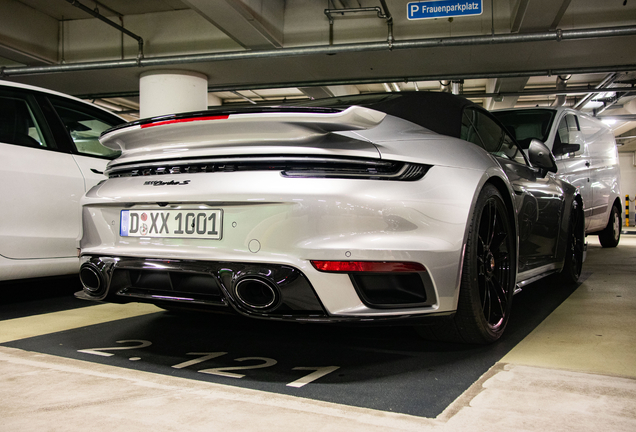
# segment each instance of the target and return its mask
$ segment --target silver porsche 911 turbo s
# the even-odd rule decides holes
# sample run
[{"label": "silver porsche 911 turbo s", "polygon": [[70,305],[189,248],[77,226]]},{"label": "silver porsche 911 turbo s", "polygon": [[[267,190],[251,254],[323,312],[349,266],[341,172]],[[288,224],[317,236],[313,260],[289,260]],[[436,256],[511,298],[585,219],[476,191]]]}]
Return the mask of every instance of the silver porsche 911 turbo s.
[{"label": "silver porsche 911 turbo s", "polygon": [[255,318],[309,322],[412,323],[425,337],[473,343],[491,343],[501,336],[509,319],[513,294],[525,285],[555,272],[567,283],[577,282],[584,256],[584,224],[581,199],[573,186],[555,178],[556,165],[550,152],[540,141],[532,141],[527,156],[489,113],[464,98],[444,93],[413,92],[351,96],[306,102],[295,106],[233,108],[144,119],[105,131],[100,142],[123,153],[107,167],[107,179],[89,191],[83,202],[83,237],[81,243],[81,278],[85,290],[76,294],[79,298],[117,302],[150,302],[167,309],[194,308],[237,313]]}]

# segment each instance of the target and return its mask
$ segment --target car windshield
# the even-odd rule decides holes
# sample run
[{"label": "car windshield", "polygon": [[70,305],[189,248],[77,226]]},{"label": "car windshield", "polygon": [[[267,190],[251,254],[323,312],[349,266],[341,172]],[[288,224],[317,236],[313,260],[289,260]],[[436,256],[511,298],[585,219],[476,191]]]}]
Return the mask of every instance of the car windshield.
[{"label": "car windshield", "polygon": [[550,129],[555,116],[555,111],[548,109],[529,109],[525,110],[513,110],[492,112],[493,115],[505,126],[509,133],[515,137],[517,141],[523,149],[528,149],[531,139],[537,139],[543,142],[547,140]]}]

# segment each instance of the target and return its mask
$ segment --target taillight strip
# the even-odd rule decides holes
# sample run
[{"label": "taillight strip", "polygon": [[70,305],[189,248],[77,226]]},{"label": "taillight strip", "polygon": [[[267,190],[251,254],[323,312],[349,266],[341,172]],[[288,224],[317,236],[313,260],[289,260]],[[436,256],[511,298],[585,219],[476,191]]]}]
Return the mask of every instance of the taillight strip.
[{"label": "taillight strip", "polygon": [[206,116],[189,118],[177,119],[168,120],[150,123],[145,124],[141,124],[141,129],[145,128],[157,126],[170,124],[191,122],[195,121],[218,120],[224,120],[229,118],[229,115],[221,115],[217,116]]},{"label": "taillight strip", "polygon": [[312,265],[319,271],[324,272],[335,272],[339,273],[364,272],[384,273],[395,272],[420,272],[425,271],[425,267],[421,263],[409,262],[371,261],[329,261],[311,260]]}]

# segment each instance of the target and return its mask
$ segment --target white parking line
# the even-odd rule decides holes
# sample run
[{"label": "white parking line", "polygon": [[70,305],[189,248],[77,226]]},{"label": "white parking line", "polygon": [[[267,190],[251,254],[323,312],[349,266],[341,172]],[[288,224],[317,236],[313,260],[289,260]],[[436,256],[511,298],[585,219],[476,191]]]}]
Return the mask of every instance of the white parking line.
[{"label": "white parking line", "polygon": [[138,316],[161,311],[157,306],[141,303],[131,303],[127,304],[104,304],[50,313],[0,321],[0,344],[16,340],[58,332],[81,327]]}]

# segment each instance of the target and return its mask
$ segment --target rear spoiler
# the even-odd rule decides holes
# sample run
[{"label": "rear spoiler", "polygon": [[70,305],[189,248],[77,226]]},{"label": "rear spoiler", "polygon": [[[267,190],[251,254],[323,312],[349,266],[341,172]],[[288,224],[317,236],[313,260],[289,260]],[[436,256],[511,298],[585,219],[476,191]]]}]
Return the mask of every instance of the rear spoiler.
[{"label": "rear spoiler", "polygon": [[212,111],[157,117],[126,124],[105,131],[100,138],[100,142],[107,147],[124,152],[130,151],[151,145],[154,149],[186,145],[190,147],[207,146],[223,143],[247,144],[275,139],[285,142],[297,142],[328,133],[369,129],[378,125],[385,118],[386,114],[372,109],[357,106],[353,106],[343,110],[337,109],[290,107],[272,108],[226,112]]}]

